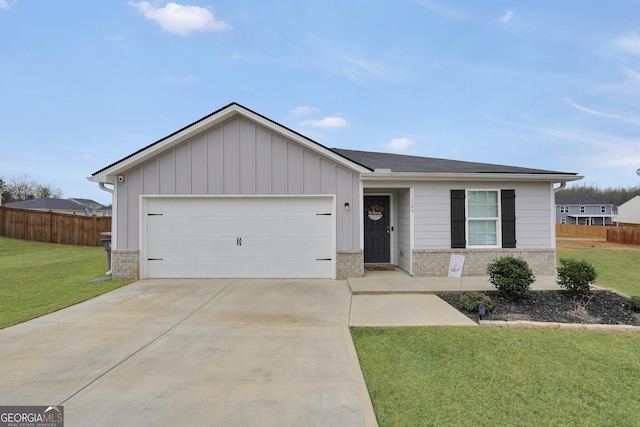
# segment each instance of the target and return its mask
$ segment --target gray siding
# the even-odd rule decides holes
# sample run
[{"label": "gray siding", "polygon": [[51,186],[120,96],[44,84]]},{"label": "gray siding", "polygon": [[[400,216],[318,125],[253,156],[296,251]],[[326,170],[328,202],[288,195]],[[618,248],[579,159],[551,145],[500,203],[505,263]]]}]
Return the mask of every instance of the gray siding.
[{"label": "gray siding", "polygon": [[[139,198],[141,194],[180,195],[281,195],[336,194],[337,229],[336,244],[338,250],[357,249],[360,244],[358,213],[360,209],[358,174],[347,169],[293,141],[288,140],[273,132],[244,118],[233,118],[125,173],[125,182],[116,184],[116,208],[118,212],[117,230],[118,236],[117,249],[139,249]],[[344,209],[344,202],[350,203],[350,211]]]},{"label": "gray siding", "polygon": [[507,183],[503,182],[489,183],[476,183],[472,182],[444,183],[427,183],[415,185],[414,216],[415,235],[414,242],[414,249],[443,249],[450,248],[450,189],[515,189],[516,199],[516,236],[518,248],[553,248],[551,224],[552,208],[550,194],[551,190],[549,182],[533,183]]},{"label": "gray siding", "polygon": [[397,265],[405,271],[411,272],[411,255],[410,220],[410,189],[399,189],[397,193],[397,218],[396,222],[397,238],[397,256],[396,254]]}]

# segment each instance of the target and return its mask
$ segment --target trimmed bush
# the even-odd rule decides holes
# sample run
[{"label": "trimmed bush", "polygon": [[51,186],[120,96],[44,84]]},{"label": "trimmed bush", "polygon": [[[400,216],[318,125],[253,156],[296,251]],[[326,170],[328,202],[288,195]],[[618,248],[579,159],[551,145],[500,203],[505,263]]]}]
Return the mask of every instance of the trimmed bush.
[{"label": "trimmed bush", "polygon": [[490,283],[500,292],[509,298],[514,299],[520,299],[525,297],[529,291],[531,286],[535,281],[535,277],[527,262],[523,259],[510,256],[500,257],[488,264],[487,269]]},{"label": "trimmed bush", "polygon": [[629,308],[633,311],[637,311],[640,312],[640,296],[632,296],[628,301]]},{"label": "trimmed bush", "polygon": [[582,261],[566,258],[561,258],[560,261],[561,266],[557,268],[557,284],[564,289],[577,294],[587,294],[590,290],[590,285],[595,282],[597,275],[594,266],[586,261]]},{"label": "trimmed bush", "polygon": [[493,302],[489,296],[483,293],[478,292],[474,292],[474,293],[462,295],[459,300],[461,304],[464,309],[470,312],[478,312],[480,305],[484,305],[486,309],[486,313],[492,310],[494,306]]}]

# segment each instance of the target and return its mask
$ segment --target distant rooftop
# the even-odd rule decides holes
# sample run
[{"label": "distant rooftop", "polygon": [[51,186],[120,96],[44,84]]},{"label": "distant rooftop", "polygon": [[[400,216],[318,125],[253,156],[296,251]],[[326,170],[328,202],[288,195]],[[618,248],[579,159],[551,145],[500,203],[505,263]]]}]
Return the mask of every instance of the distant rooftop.
[{"label": "distant rooftop", "polygon": [[597,196],[563,196],[555,195],[555,204],[558,205],[609,205],[612,204],[608,202],[601,197]]}]

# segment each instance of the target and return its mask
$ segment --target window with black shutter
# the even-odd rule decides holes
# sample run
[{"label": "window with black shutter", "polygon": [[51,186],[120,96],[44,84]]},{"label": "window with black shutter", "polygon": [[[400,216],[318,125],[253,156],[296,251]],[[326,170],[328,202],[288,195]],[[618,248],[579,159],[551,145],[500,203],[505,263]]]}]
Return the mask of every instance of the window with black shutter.
[{"label": "window with black shutter", "polygon": [[466,221],[465,208],[465,190],[451,190],[451,248],[466,248],[466,234],[465,225]]},{"label": "window with black shutter", "polygon": [[516,248],[516,231],[515,224],[516,220],[515,211],[515,190],[501,190],[501,213],[502,247],[505,248]]}]

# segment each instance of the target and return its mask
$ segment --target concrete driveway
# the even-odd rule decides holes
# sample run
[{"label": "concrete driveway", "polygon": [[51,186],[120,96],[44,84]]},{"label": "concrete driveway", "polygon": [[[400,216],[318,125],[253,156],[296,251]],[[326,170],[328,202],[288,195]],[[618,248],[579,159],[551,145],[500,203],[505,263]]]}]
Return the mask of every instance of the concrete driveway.
[{"label": "concrete driveway", "polygon": [[130,285],[76,306],[0,331],[0,405],[64,405],[66,425],[134,425],[315,426],[371,426],[376,422],[348,329],[351,294],[346,281],[320,280],[145,280]]}]

